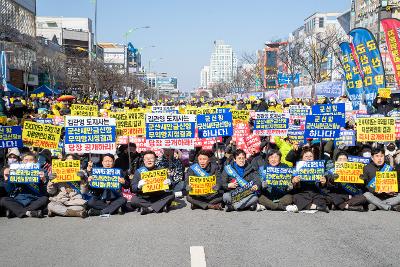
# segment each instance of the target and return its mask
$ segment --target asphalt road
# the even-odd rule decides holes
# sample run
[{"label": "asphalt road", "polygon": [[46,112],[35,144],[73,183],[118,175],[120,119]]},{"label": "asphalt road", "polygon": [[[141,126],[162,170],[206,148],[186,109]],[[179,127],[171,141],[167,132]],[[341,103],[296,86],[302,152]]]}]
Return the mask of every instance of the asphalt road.
[{"label": "asphalt road", "polygon": [[116,215],[109,218],[94,217],[86,219],[61,217],[38,219],[15,219],[0,218],[0,258],[1,266],[191,266],[190,246],[203,246],[206,258],[207,266],[400,266],[400,213],[379,211],[362,213],[334,211],[330,213],[300,214],[267,211],[259,212],[227,212],[194,210],[187,207],[166,214],[152,214],[143,216],[135,212],[122,216]]}]

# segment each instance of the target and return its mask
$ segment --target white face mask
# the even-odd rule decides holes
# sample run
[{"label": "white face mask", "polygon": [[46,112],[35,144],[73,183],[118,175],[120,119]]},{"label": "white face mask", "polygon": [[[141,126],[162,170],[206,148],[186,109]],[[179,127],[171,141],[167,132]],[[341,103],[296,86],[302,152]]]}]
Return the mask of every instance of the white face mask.
[{"label": "white face mask", "polygon": [[14,158],[9,158],[8,161],[9,166],[10,165],[18,162],[18,159]]},{"label": "white face mask", "polygon": [[361,155],[366,158],[371,158],[371,152],[365,152]]}]

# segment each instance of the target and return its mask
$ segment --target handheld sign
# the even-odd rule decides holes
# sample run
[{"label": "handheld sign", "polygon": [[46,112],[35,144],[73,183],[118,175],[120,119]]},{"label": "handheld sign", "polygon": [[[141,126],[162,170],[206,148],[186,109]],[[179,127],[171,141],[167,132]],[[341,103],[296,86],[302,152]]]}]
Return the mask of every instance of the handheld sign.
[{"label": "handheld sign", "polygon": [[250,189],[255,185],[254,181],[251,181],[242,187],[240,187],[240,186],[233,190],[231,192],[232,203],[236,203],[249,196],[255,193]]},{"label": "handheld sign", "polygon": [[111,189],[120,189],[120,184],[118,180],[121,176],[121,171],[120,169],[112,168],[93,168],[92,173],[92,179],[90,182],[90,186],[94,188]]},{"label": "handheld sign", "polygon": [[293,176],[298,176],[300,177],[302,181],[319,181],[320,179],[324,174],[324,161],[301,161],[297,162],[295,170],[293,172]]},{"label": "handheld sign", "polygon": [[72,104],[71,107],[71,116],[76,116],[93,117],[97,117],[98,115],[98,106],[92,105],[86,105],[76,104]]},{"label": "handheld sign", "polygon": [[232,113],[228,112],[228,113],[215,114],[197,115],[197,119],[198,133],[200,138],[231,136],[233,135]]},{"label": "handheld sign", "polygon": [[288,131],[289,125],[289,115],[284,113],[262,112],[256,112],[256,118],[254,121],[254,133],[261,136],[286,136]]},{"label": "handheld sign", "polygon": [[397,173],[396,171],[392,171],[390,172],[377,172],[376,175],[376,179],[375,190],[376,192],[389,193],[398,192],[398,184]]},{"label": "handheld sign", "polygon": [[357,142],[394,142],[396,138],[395,129],[395,118],[387,117],[382,117],[374,118],[360,118],[356,120],[357,128]]},{"label": "handheld sign", "polygon": [[65,153],[86,153],[105,154],[109,153],[114,154],[116,147],[116,123],[115,118],[87,117],[83,117],[65,116]]},{"label": "handheld sign", "polygon": [[79,181],[81,180],[79,176],[77,174],[80,170],[80,160],[69,160],[65,161],[57,160],[52,160],[52,172],[56,174],[56,178],[51,182],[55,183],[66,182]]},{"label": "handheld sign", "polygon": [[363,163],[353,162],[336,162],[335,165],[335,173],[339,175],[339,178],[335,180],[335,182],[342,183],[350,183],[363,184],[364,182],[365,181],[360,178],[360,175],[364,173],[363,172],[364,164]]},{"label": "handheld sign", "polygon": [[17,148],[23,147],[22,136],[22,127],[20,126],[0,126],[0,148],[8,148],[19,147]]},{"label": "handheld sign", "polygon": [[59,143],[62,127],[60,126],[55,126],[48,124],[43,124],[29,121],[25,121],[24,124],[22,135],[23,142],[25,142],[34,147],[38,147],[48,149],[53,149],[57,148]]},{"label": "handheld sign", "polygon": [[39,164],[37,163],[29,163],[25,164],[11,164],[10,167],[10,171],[9,182],[12,183],[38,183],[40,182],[39,171],[40,173]]},{"label": "handheld sign", "polygon": [[117,132],[119,136],[138,136],[145,135],[145,113],[141,112],[136,112],[129,111],[125,112],[113,112],[109,114],[110,118],[115,118],[116,120],[116,126]]},{"label": "handheld sign", "polygon": [[391,94],[391,89],[389,88],[380,88],[379,87],[378,92],[379,97],[384,98],[390,98]]},{"label": "handheld sign", "polygon": [[190,185],[192,189],[189,193],[189,195],[203,195],[212,194],[216,192],[212,189],[216,184],[216,176],[214,175],[212,176],[207,176],[203,177],[197,176],[189,176],[189,185]]},{"label": "handheld sign", "polygon": [[291,182],[292,177],[293,173],[293,169],[292,168],[272,167],[270,166],[265,168],[265,177],[268,185],[280,187],[283,186],[288,186]]},{"label": "handheld sign", "polygon": [[336,138],[340,137],[340,128],[342,124],[344,124],[345,119],[339,115],[307,115],[306,119],[305,134],[304,138]]},{"label": "handheld sign", "polygon": [[164,182],[168,177],[168,170],[166,169],[161,169],[159,170],[149,171],[141,173],[141,180],[145,180],[146,184],[142,187],[142,192],[145,193],[169,190],[169,186],[164,184]]}]

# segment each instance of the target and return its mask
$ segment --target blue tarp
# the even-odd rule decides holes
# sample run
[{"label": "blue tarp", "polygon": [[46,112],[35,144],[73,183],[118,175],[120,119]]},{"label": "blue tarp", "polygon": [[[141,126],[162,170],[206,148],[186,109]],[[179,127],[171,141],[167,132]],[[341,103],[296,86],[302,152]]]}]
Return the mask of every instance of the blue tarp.
[{"label": "blue tarp", "polygon": [[31,94],[39,94],[43,93],[47,96],[58,95],[62,93],[60,91],[56,89],[52,89],[46,86],[47,85],[43,85],[37,88],[33,91],[32,90]]},{"label": "blue tarp", "polygon": [[7,83],[7,88],[11,95],[12,94],[17,95],[21,95],[21,96],[25,95],[25,92],[22,90],[16,87],[9,83]]}]

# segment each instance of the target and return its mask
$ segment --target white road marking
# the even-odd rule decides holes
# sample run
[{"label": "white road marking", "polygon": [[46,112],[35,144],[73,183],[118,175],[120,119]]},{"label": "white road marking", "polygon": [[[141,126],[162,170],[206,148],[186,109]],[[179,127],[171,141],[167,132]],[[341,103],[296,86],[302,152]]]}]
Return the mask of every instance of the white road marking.
[{"label": "white road marking", "polygon": [[191,261],[191,267],[206,267],[206,263],[205,256],[204,247],[202,246],[192,246],[190,247]]}]

